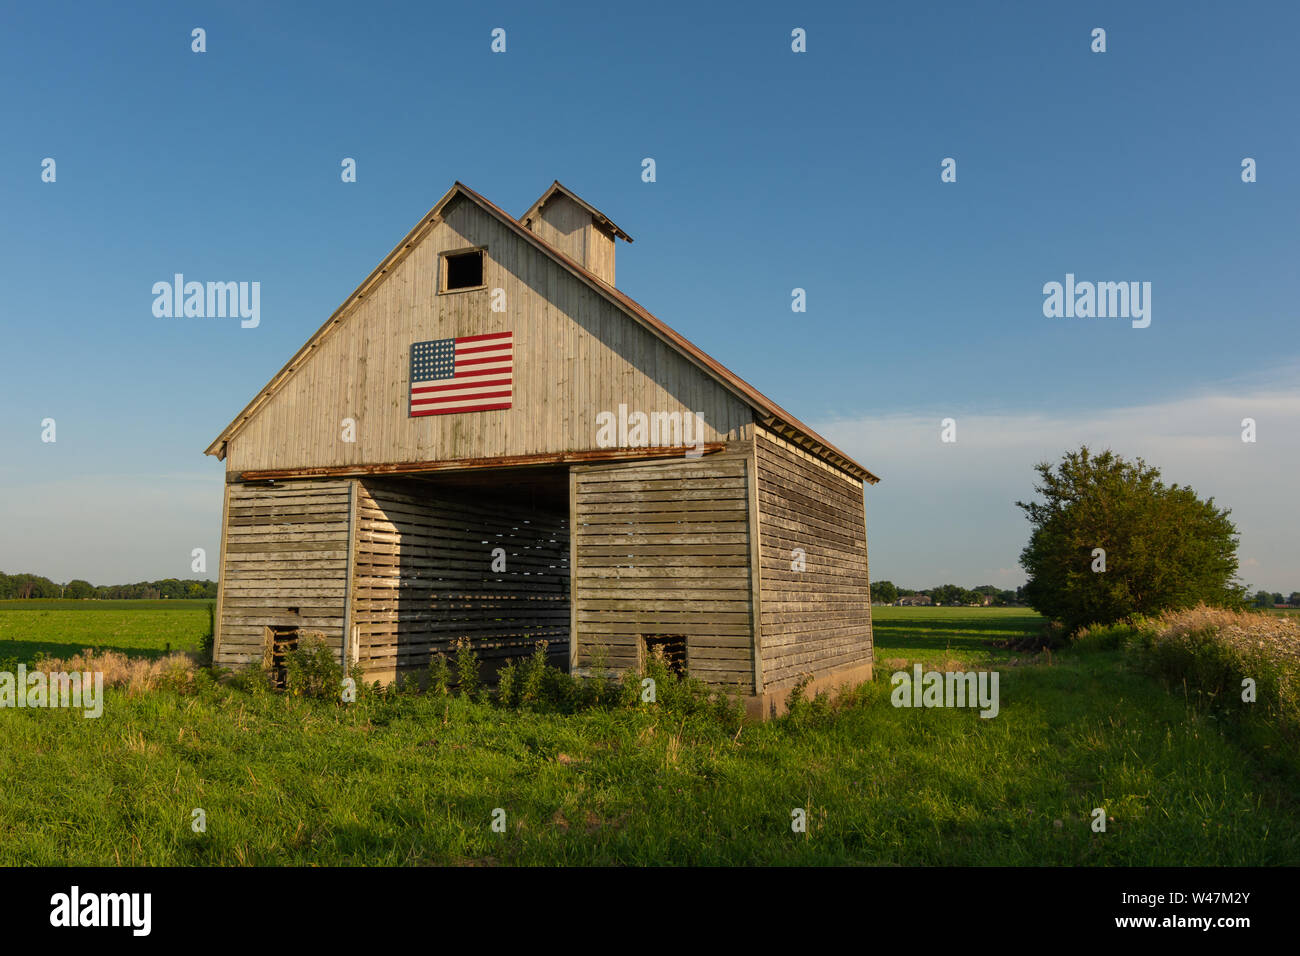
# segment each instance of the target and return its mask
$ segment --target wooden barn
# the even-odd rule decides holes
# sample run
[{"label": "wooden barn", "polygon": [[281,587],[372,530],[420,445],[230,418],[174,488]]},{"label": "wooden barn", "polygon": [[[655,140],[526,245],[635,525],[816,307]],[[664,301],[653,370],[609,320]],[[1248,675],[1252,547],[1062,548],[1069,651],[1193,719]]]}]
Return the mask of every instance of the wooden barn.
[{"label": "wooden barn", "polygon": [[488,666],[531,653],[539,640],[577,673],[603,661],[615,671],[636,666],[656,648],[695,677],[745,694],[752,713],[771,714],[802,674],[817,688],[868,678],[873,660],[863,486],[876,477],[615,288],[615,245],[632,239],[604,215],[556,181],[518,220],[457,182],[206,449],[226,464],[215,658],[222,665],[272,662],[301,635],[316,631],[372,679],[391,680],[468,637]]}]

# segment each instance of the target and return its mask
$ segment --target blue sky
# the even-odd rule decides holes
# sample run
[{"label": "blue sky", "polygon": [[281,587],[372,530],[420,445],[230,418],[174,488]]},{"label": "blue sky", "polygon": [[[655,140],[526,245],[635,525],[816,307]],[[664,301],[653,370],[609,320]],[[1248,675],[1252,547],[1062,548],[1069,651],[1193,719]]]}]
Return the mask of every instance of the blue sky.
[{"label": "blue sky", "polygon": [[[457,178],[517,215],[556,177],[604,211],[637,240],[619,250],[618,285],[736,372],[855,455],[884,480],[867,494],[872,573],[912,586],[1020,582],[1016,559],[1028,528],[1011,503],[1031,494],[1032,466],[1087,437],[1148,460],[1235,510],[1247,582],[1279,591],[1300,588],[1295,475],[1300,406],[1296,328],[1300,248],[1295,39],[1300,17],[1294,4],[955,3],[927,4],[656,4],[625,10],[602,4],[57,4],[10,8],[0,48],[0,276],[3,347],[0,429],[0,569],[106,582],[188,574],[191,548],[217,550],[222,464],[201,455],[205,446]],[[261,326],[242,330],[237,320],[154,318],[151,285],[179,271],[195,278],[261,282]],[[1152,321],[1044,318],[1042,286],[1069,273],[1082,280],[1151,282]],[[958,419],[958,443],[939,445],[939,419]],[[1259,419],[1258,443],[1239,442],[1241,417]],[[357,159],[358,182],[340,182],[341,158]],[[807,289],[807,314],[789,311],[793,287]],[[808,53],[790,52],[792,28],[807,30]],[[1242,157],[1257,160],[1258,183],[1241,182]],[[957,159],[957,183],[939,182],[944,157]],[[1090,52],[1092,28],[1107,29],[1107,52]],[[207,53],[190,52],[193,27],[207,30]],[[507,53],[490,52],[492,28],[506,29]],[[642,158],[656,159],[657,182],[641,182]],[[57,443],[40,442],[45,417],[57,421]],[[40,181],[44,157],[56,159],[57,182]]]}]

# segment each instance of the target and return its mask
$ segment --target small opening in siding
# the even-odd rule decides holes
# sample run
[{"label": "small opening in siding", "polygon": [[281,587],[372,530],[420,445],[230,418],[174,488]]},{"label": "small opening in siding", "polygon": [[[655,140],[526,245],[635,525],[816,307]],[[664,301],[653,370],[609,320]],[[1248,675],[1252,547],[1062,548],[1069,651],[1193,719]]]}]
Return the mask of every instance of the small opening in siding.
[{"label": "small opening in siding", "polygon": [[653,658],[660,658],[671,671],[681,677],[687,676],[687,652],[685,635],[656,635],[641,635],[641,668],[644,672],[646,663]]},{"label": "small opening in siding", "polygon": [[296,649],[299,637],[299,629],[295,627],[275,626],[266,626],[264,657],[264,665],[269,672],[273,686],[279,689],[285,689],[287,673],[285,659],[289,651]]}]

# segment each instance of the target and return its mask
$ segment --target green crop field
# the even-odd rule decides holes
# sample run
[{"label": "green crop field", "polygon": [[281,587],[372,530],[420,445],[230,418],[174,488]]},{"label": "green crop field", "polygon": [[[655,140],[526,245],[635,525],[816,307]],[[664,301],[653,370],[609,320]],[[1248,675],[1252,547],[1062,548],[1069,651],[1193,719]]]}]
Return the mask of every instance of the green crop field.
[{"label": "green crop field", "polygon": [[872,607],[872,620],[876,651],[877,666],[886,666],[892,660],[938,663],[950,660],[970,665],[989,665],[1025,657],[1023,652],[995,646],[995,642],[1020,640],[1037,634],[1044,622],[1040,615],[1028,608],[964,607],[885,607]]},{"label": "green crop field", "polygon": [[159,656],[169,645],[173,651],[196,651],[201,637],[208,633],[210,600],[126,600],[112,601],[32,600],[0,601],[0,660],[15,658],[28,664],[40,653],[60,658],[87,648],[115,650],[134,656]]},{"label": "green crop field", "polygon": [[[0,709],[0,864],[179,865],[325,864],[584,864],[1189,865],[1300,863],[1300,775],[1294,765],[1253,751],[1228,727],[1127,665],[1120,651],[1072,649],[1047,657],[993,647],[993,641],[1031,634],[1043,622],[1030,610],[974,608],[876,608],[878,677],[837,708],[806,705],[788,718],[735,729],[711,714],[686,714],[651,706],[602,708],[571,714],[510,710],[484,702],[426,694],[370,695],[349,706],[202,681],[192,690],[110,691],[99,720],[66,710]],[[989,721],[972,710],[894,708],[890,701],[889,670],[911,660],[995,668],[1001,673],[1001,711]],[[86,617],[83,634],[145,655],[170,639],[174,647],[206,628],[206,608],[148,607],[133,610],[50,609],[47,613]],[[4,649],[85,643],[58,639],[34,612],[3,609]],[[1095,834],[1089,825],[1095,808],[1106,809],[1108,832]],[[795,809],[806,812],[807,833],[790,829]],[[193,810],[206,814],[206,833],[191,830]],[[490,827],[496,810],[504,811],[505,833]],[[135,615],[137,631],[119,629]]]}]

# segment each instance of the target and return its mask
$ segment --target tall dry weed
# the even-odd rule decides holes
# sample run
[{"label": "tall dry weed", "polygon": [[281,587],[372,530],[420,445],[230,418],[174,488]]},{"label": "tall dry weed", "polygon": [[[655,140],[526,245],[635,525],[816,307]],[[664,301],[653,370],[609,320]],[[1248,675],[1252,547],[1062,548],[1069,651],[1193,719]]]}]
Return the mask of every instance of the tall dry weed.
[{"label": "tall dry weed", "polygon": [[[1211,706],[1265,719],[1289,736],[1300,739],[1300,626],[1295,619],[1256,612],[1230,610],[1201,605],[1187,610],[1170,611],[1144,622],[1131,646],[1145,668]],[[1253,684],[1254,701],[1246,700]]]},{"label": "tall dry weed", "polygon": [[87,649],[68,658],[43,657],[28,670],[49,672],[102,672],[105,687],[126,688],[128,695],[135,696],[146,691],[166,688],[185,691],[193,689],[198,662],[193,656],[183,653],[174,653],[157,659],[131,658],[119,652]]}]

